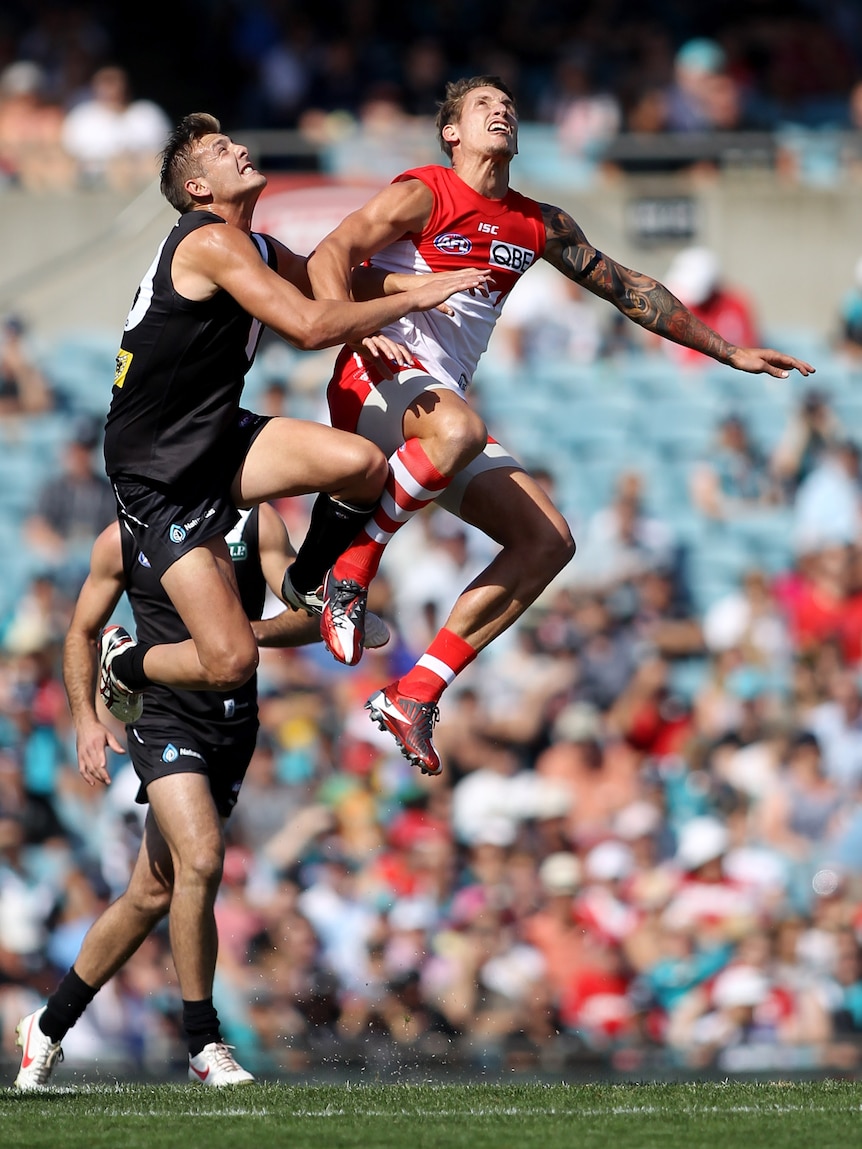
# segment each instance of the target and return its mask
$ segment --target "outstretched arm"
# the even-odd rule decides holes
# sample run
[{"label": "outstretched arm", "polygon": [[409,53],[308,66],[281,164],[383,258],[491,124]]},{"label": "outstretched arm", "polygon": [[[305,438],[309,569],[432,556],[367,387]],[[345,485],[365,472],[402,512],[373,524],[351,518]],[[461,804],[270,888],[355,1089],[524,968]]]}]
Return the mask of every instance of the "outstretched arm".
[{"label": "outstretched arm", "polygon": [[349,302],[349,278],[344,296],[309,299],[290,279],[302,282],[303,272],[297,264],[289,278],[267,267],[250,237],[235,226],[198,228],[182,240],[174,254],[171,271],[174,288],[189,299],[208,300],[221,288],[234,298],[248,313],[304,351],[358,340],[412,311],[430,310],[458,291],[480,287],[489,277],[489,272],[468,269],[445,276],[423,278],[413,290],[360,302]]},{"label": "outstretched arm", "polygon": [[561,208],[543,204],[542,208],[546,231],[546,246],[544,258],[566,276],[598,296],[610,302],[624,315],[645,328],[674,342],[693,349],[740,370],[753,373],[764,373],[783,378],[794,368],[806,376],[814,371],[813,365],[771,348],[739,348],[729,343],[699,319],[659,281],[638,271],[631,270],[594,248],[571,216]]}]

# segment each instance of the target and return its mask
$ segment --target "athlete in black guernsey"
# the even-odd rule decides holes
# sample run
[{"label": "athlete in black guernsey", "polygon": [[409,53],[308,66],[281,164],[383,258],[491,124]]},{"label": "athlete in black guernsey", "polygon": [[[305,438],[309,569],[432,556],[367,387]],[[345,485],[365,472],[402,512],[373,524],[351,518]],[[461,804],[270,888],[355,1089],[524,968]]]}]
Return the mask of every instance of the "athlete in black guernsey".
[{"label": "athlete in black guernsey", "polygon": [[379,297],[336,302],[312,300],[305,261],[277,241],[251,231],[252,213],[267,179],[252,165],[246,148],[224,135],[216,119],[201,112],[185,118],[174,131],[162,155],[161,191],[181,215],[141,282],[125,324],[105,436],[106,468],[115,488],[120,518],[148,559],[191,636],[178,644],[135,642],[121,627],[108,627],[100,639],[100,692],[111,712],[123,721],[135,720],[142,710],[140,692],[153,683],[194,690],[234,690],[251,677],[257,664],[257,645],[239,599],[224,536],[242,509],[282,496],[320,492],[304,544],[284,588],[291,605],[312,612],[323,607],[317,592],[324,573],[366,519],[383,489],[388,464],[378,448],[360,437],[312,422],[256,416],[239,408],[243,382],[264,324],[303,350],[348,342],[379,363],[404,361],[406,352],[375,331],[409,311],[435,308],[456,291],[482,289],[490,274],[472,269],[422,278],[368,271],[354,281],[354,295]]},{"label": "athlete in black guernsey", "polygon": [[[224,858],[223,822],[234,807],[254,748],[258,725],[256,678],[227,691],[185,691],[153,684],[141,719],[127,727],[128,752],[140,782],[137,801],[149,804],[141,848],[126,891],[92,924],[74,964],[44,1006],[21,1020],[17,1030],[22,1056],[16,1087],[34,1091],[46,1086],[61,1052],[60,1042],[98,991],[137,949],[158,922],[170,911],[170,940],[183,1002],[183,1017],[189,1045],[189,1080],[217,1086],[253,1080],[223,1042],[212,994],[218,941],[213,910]],[[154,567],[126,530],[114,523],[94,543],[89,573],[78,599],[64,648],[64,678],[76,733],[79,771],[90,785],[109,784],[106,749],[123,752],[115,734],[96,709],[96,638],[125,590],[129,597],[139,638],[156,644],[186,640],[188,632],[162,587]],[[225,539],[235,573],[239,597],[258,644],[270,646],[298,645],[319,639],[318,623],[306,614],[288,610],[261,621],[267,585],[279,593],[283,571],[294,556],[284,523],[270,504],[247,510]],[[373,644],[382,645],[389,635],[384,625],[375,618]]]}]

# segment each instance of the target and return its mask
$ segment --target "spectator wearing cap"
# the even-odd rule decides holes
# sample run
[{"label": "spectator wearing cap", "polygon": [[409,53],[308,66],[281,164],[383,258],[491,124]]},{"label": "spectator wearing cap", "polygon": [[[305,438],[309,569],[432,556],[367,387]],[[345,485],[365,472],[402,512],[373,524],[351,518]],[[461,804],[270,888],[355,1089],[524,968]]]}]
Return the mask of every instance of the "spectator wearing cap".
[{"label": "spectator wearing cap", "polygon": [[586,701],[573,701],[562,709],[553,724],[551,745],[536,758],[535,771],[538,776],[569,792],[571,804],[568,825],[569,840],[574,843],[596,840],[606,829],[615,812],[638,796],[637,757],[619,740],[608,740],[603,716],[597,707]]},{"label": "spectator wearing cap", "polygon": [[786,624],[775,598],[771,582],[764,570],[757,567],[751,567],[742,574],[738,587],[718,599],[706,609],[702,623],[703,635],[707,649],[715,655],[734,650],[745,660],[755,666],[778,666],[786,669],[790,658],[791,646]]},{"label": "spectator wearing cap", "polygon": [[559,851],[549,855],[541,862],[538,872],[540,903],[538,910],[524,921],[522,931],[524,938],[542,954],[553,999],[558,1001],[574,975],[585,963],[584,931],[574,918],[574,898],[581,887],[582,867],[577,855],[569,851]]},{"label": "spectator wearing cap", "polygon": [[[709,248],[697,246],[683,249],[673,259],[664,278],[665,285],[695,315],[734,346],[757,346],[760,341],[754,310],[748,299],[737,289],[724,282],[717,254]],[[714,362],[702,353],[662,340],[662,350],[685,369],[701,369],[709,366]]]},{"label": "spectator wearing cap", "polygon": [[767,969],[736,960],[717,975],[713,981],[689,994],[673,1014],[668,1032],[669,1043],[682,1052],[686,1064],[692,1067],[702,1067],[712,1064],[728,1069],[767,1069],[775,1065],[787,1046],[810,1047],[809,1064],[818,1064],[821,1048],[829,1036],[830,1026],[824,1010],[811,993],[795,996],[776,984]]},{"label": "spectator wearing cap", "polygon": [[604,943],[621,947],[640,924],[640,916],[629,901],[627,887],[635,871],[634,855],[628,845],[614,838],[608,838],[592,847],[584,857],[584,884],[576,899],[574,910],[576,918],[588,932]]},{"label": "spectator wearing cap", "polygon": [[689,819],[680,831],[675,861],[679,876],[679,885],[665,909],[663,919],[666,926],[672,929],[696,929],[703,940],[713,944],[720,944],[738,939],[751,929],[756,920],[758,907],[751,893],[726,874],[724,861],[731,845],[729,832],[723,822],[711,815],[702,815]]},{"label": "spectator wearing cap", "polygon": [[697,37],[684,42],[676,52],[673,63],[673,82],[666,94],[665,127],[671,132],[698,132],[738,130],[746,124],[746,110],[742,91],[737,81],[728,70],[726,53],[719,43],[706,37]]},{"label": "spectator wearing cap", "polygon": [[22,59],[9,64],[0,73],[0,178],[33,191],[46,192],[67,189],[73,181],[74,169],[60,144],[64,114],[61,105],[47,96],[47,79],[44,69],[32,60]]}]

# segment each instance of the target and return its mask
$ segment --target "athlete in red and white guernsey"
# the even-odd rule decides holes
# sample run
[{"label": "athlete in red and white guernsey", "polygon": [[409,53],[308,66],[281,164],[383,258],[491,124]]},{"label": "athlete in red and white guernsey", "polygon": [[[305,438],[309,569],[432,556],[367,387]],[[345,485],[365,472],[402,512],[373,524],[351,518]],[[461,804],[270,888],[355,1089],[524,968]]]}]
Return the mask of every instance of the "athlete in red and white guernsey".
[{"label": "athlete in red and white guernsey", "polygon": [[465,590],[426,652],[406,675],[377,692],[367,703],[372,719],[395,736],[404,754],[425,773],[438,773],[442,767],[431,738],[442,692],[485,646],[511,625],[573,556],[575,547],[566,521],[537,482],[493,439],[464,396],[507,296],[519,277],[540,257],[647,329],[742,371],[785,377],[792,368],[807,376],[814,367],[777,350],[734,347],[696,317],[657,280],[619,264],[592,246],[572,217],[560,208],[534,201],[509,189],[509,166],[517,151],[518,119],[511,91],[497,76],[479,76],[449,84],[437,118],[438,137],[452,169],[432,166],[405,172],[327,236],[308,260],[308,274],[317,299],[349,299],[351,269],[364,261],[400,272],[487,265],[494,275],[489,287],[450,296],[451,315],[435,312],[409,316],[386,327],[382,335],[406,348],[413,360],[406,368],[396,359],[392,378],[385,378],[347,347],[342,351],[328,392],[333,424],[372,439],[389,458],[390,473],[379,508],[325,578],[320,632],[330,652],[349,665],[360,659],[366,592],[390,537],[432,499],[484,532],[502,547],[492,563]]}]

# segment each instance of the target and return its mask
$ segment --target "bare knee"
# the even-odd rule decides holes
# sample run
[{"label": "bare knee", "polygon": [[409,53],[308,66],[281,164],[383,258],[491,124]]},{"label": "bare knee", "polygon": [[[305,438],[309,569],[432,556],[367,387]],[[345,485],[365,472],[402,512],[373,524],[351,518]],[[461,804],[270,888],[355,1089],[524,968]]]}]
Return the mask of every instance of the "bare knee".
[{"label": "bare knee", "polygon": [[136,915],[155,924],[169,913],[173,888],[171,884],[154,879],[146,882],[132,882],[127,890],[121,897]]},{"label": "bare knee", "polygon": [[377,500],[382,492],[388,476],[388,460],[381,450],[373,443],[355,435],[355,443],[351,443],[350,454],[343,459],[344,477],[339,485],[331,493],[334,497],[361,505],[365,503],[372,504]]},{"label": "bare knee", "polygon": [[478,414],[464,403],[456,407],[444,408],[435,415],[433,427],[433,436],[425,440],[436,468],[444,474],[455,474],[466,466],[484,450],[487,442],[487,428]]},{"label": "bare knee", "polygon": [[175,887],[178,892],[186,893],[198,890],[216,891],[220,882],[223,870],[224,854],[222,843],[197,842],[188,844],[188,848],[182,851],[176,863],[176,874]]},{"label": "bare knee", "polygon": [[521,545],[530,570],[542,589],[570,562],[576,552],[576,545],[570,530],[563,522],[557,523],[546,521],[539,528],[525,537]]}]

